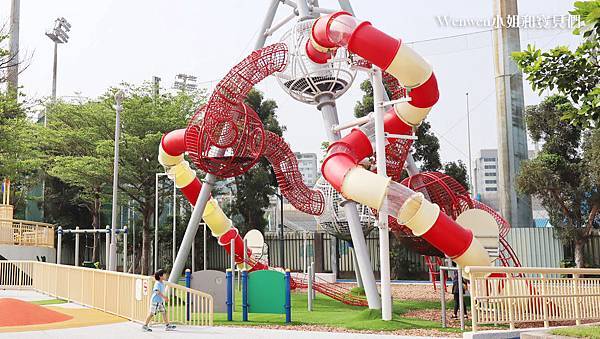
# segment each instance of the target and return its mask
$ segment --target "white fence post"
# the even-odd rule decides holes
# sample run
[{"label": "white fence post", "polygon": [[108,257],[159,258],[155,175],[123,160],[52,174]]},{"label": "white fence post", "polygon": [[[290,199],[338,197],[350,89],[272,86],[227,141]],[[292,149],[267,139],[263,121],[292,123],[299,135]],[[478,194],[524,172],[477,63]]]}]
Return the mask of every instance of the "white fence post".
[{"label": "white fence post", "polygon": [[79,266],[79,255],[80,241],[79,226],[78,226],[74,229],[76,230],[75,237],[75,265],[76,267]]},{"label": "white fence post", "polygon": [[57,243],[56,262],[57,264],[61,264],[61,256],[62,240],[62,236],[63,232],[62,227],[59,226],[58,231],[57,240],[58,238]]}]

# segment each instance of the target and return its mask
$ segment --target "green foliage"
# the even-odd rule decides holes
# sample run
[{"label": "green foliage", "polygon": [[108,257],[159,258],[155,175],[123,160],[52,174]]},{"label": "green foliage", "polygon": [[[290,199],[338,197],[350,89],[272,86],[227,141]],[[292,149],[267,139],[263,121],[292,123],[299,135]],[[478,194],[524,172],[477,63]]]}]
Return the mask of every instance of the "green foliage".
[{"label": "green foliage", "polygon": [[39,183],[39,170],[43,162],[42,155],[38,147],[39,139],[35,133],[40,128],[24,117],[11,117],[4,119],[0,119],[0,178],[10,178],[12,185],[12,194],[11,201],[18,211],[23,210],[25,205],[27,193],[27,188]]},{"label": "green foliage", "polygon": [[[256,229],[263,231],[267,224],[267,220],[264,217],[264,210],[270,206],[269,197],[275,193],[276,180],[269,164],[265,159],[261,159],[254,167],[247,172],[239,176],[235,177],[235,198],[230,205],[225,207],[229,215],[230,213],[236,225],[242,234],[251,229]],[[248,94],[246,98],[245,103],[255,110],[263,123],[266,130],[273,132],[280,136],[285,131],[285,127],[279,124],[276,113],[277,105],[274,100],[265,100],[263,93],[253,88]]]},{"label": "green foliage", "polygon": [[[111,194],[115,123],[114,96],[116,89],[109,89],[105,94],[94,100],[78,104],[59,102],[48,105],[49,128],[43,131],[41,140],[47,159],[46,167],[48,174],[64,183],[61,189],[72,187],[78,188],[70,198],[79,206],[84,206],[89,212],[93,227],[99,227],[101,217],[102,205],[108,203]],[[146,273],[148,268],[149,233],[154,207],[155,174],[163,171],[157,160],[159,143],[163,133],[185,126],[187,120],[205,98],[201,93],[186,93],[154,95],[154,89],[151,85],[135,86],[125,84],[125,95],[121,117],[121,131],[119,165],[119,187],[121,204],[131,201],[142,217],[142,273]],[[60,195],[61,191],[49,194]],[[169,193],[160,191],[161,196]]]},{"label": "green foliage", "polygon": [[374,111],[373,90],[370,80],[364,80],[360,85],[360,87],[363,92],[363,96],[361,101],[357,101],[354,108],[354,116],[357,118],[363,117],[370,113]]},{"label": "green foliage", "polygon": [[469,188],[468,171],[466,166],[460,159],[456,162],[449,162],[444,164],[443,171],[445,174],[455,179],[464,187],[468,189]]},{"label": "green foliage", "polygon": [[415,161],[420,162],[420,171],[439,171],[442,167],[439,152],[440,146],[438,138],[433,133],[431,130],[431,126],[427,121],[423,121],[416,130],[416,135],[418,138],[413,144],[413,157]]},{"label": "green foliage", "polygon": [[575,9],[571,14],[580,16],[584,22],[573,33],[581,34],[584,40],[573,52],[566,46],[559,46],[545,52],[529,44],[525,51],[512,53],[513,58],[519,67],[526,75],[533,90],[541,93],[546,90],[556,90],[570,100],[577,109],[565,110],[563,118],[575,124],[585,126],[599,126],[600,120],[600,62],[599,58],[600,46],[598,35],[600,31],[600,0],[580,1],[575,3]]},{"label": "green foliage", "polygon": [[[11,203],[17,207],[17,211],[23,209],[25,203],[26,187],[37,179],[36,173],[39,166],[39,157],[35,145],[35,138],[29,133],[33,125],[26,117],[27,112],[25,106],[15,98],[14,89],[0,90],[0,178],[9,178],[12,182],[12,192]],[[10,56],[9,51],[4,48],[8,35],[0,30],[0,85],[5,82],[5,70],[14,63]]]},{"label": "green foliage", "polygon": [[542,204],[549,213],[550,222],[556,229],[560,238],[566,242],[574,242],[576,251],[575,260],[579,268],[583,265],[581,253],[583,243],[590,235],[593,228],[600,226],[597,218],[600,207],[600,182],[597,175],[597,162],[600,151],[600,142],[598,142],[597,130],[587,131],[562,119],[565,113],[574,110],[567,98],[560,96],[550,96],[538,105],[526,108],[525,117],[530,136],[536,142],[544,141],[541,151],[536,158],[524,162],[517,178],[517,188],[521,193],[534,195],[541,200]]}]

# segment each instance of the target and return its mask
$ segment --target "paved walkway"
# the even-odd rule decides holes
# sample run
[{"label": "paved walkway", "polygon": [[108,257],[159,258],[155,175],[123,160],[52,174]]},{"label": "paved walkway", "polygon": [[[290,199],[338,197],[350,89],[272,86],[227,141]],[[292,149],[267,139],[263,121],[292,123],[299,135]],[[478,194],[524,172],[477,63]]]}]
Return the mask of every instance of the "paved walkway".
[{"label": "paved walkway", "polygon": [[130,322],[113,324],[57,330],[10,333],[0,333],[0,339],[54,339],[73,338],[82,339],[113,338],[141,339],[158,338],[188,338],[192,337],[203,338],[240,339],[272,339],[276,338],[297,339],[327,339],[352,338],[361,339],[365,338],[382,339],[393,339],[412,338],[403,336],[363,334],[345,333],[313,332],[308,332],[281,330],[271,330],[250,328],[228,327],[180,327],[176,331],[166,332],[162,326],[155,326],[153,332],[149,333],[142,332],[139,324]]},{"label": "paved walkway", "polygon": [[50,300],[57,299],[55,298],[35,291],[29,290],[0,290],[0,298],[12,298],[21,300],[26,301],[33,301]]}]

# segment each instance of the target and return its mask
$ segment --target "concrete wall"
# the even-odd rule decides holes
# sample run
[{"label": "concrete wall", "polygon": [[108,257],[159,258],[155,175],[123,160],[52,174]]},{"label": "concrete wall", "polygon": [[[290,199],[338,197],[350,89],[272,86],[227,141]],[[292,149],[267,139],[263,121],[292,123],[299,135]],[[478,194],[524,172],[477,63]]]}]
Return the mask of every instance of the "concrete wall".
[{"label": "concrete wall", "polygon": [[0,256],[1,256],[8,260],[31,260],[36,261],[38,256],[40,257],[45,256],[47,262],[50,262],[54,263],[56,259],[56,250],[53,248],[44,247],[26,246],[4,245],[0,245]]}]

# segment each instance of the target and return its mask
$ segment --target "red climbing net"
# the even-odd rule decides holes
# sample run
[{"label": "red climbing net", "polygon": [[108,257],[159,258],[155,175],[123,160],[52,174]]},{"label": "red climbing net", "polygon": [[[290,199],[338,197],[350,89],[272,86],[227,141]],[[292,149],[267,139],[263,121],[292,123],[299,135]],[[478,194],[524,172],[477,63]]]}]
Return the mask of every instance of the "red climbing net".
[{"label": "red climbing net", "polygon": [[190,158],[198,167],[207,172],[222,177],[231,177],[242,174],[251,168],[261,158],[264,148],[265,140],[263,124],[257,114],[243,102],[247,94],[253,86],[272,73],[284,69],[287,61],[287,48],[285,44],[278,43],[266,47],[251,54],[233,68],[229,72],[217,85],[207,104],[197,112],[190,120],[186,133],[186,145]]},{"label": "red climbing net", "polygon": [[293,206],[299,210],[312,215],[322,215],[325,203],[323,194],[318,190],[308,188],[303,182],[301,174],[298,169],[298,162],[294,154],[287,143],[279,136],[267,130],[266,135],[267,142],[264,155],[272,165],[280,188],[282,192]]}]

